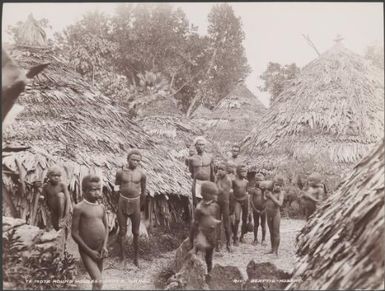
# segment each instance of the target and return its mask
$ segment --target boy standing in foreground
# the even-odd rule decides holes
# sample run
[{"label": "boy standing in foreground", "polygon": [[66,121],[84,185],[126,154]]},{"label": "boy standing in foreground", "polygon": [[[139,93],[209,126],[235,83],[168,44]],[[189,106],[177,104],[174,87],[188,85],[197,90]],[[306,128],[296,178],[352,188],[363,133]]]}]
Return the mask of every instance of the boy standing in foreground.
[{"label": "boy standing in foreground", "polygon": [[193,221],[190,233],[190,243],[196,251],[201,250],[205,251],[205,259],[207,267],[207,272],[210,273],[212,268],[213,251],[217,243],[216,230],[220,221],[215,218],[218,217],[219,207],[216,201],[216,197],[218,194],[218,190],[215,183],[206,181],[202,183],[201,191],[202,199],[197,206],[194,213],[194,221]]},{"label": "boy standing in foreground", "polygon": [[101,197],[101,186],[100,177],[89,175],[83,178],[82,187],[84,199],[74,207],[74,210],[72,224],[72,236],[74,240],[78,245],[81,258],[86,269],[93,281],[92,286],[92,290],[101,290],[102,286],[102,280],[103,260],[108,254],[107,248],[108,232],[108,228],[105,207],[97,202]]}]

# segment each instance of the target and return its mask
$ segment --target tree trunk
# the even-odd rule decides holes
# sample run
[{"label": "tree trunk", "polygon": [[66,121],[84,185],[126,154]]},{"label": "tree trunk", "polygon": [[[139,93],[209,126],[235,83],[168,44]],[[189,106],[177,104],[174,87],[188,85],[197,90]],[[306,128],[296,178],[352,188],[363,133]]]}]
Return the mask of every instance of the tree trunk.
[{"label": "tree trunk", "polygon": [[[186,116],[187,117],[189,118],[193,112],[194,107],[198,100],[199,101],[201,99],[201,95],[203,95],[199,93],[202,91],[198,91],[198,92],[194,97],[187,111]],[[215,48],[212,56],[210,60],[210,62],[207,70],[205,74],[205,77],[207,77],[210,72],[215,60],[216,55],[217,51],[218,48]]]}]

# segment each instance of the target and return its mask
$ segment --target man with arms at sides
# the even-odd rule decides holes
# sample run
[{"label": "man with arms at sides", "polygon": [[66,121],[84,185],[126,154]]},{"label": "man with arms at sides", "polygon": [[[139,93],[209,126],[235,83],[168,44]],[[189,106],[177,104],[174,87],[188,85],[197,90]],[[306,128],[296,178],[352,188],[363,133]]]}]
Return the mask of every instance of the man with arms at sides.
[{"label": "man with arms at sides", "polygon": [[124,243],[125,242],[127,231],[127,219],[131,218],[134,252],[134,257],[133,261],[136,266],[139,267],[138,258],[138,247],[139,231],[141,216],[140,210],[144,206],[146,194],[146,176],[143,170],[138,167],[142,157],[141,153],[137,150],[132,150],[128,153],[127,158],[128,164],[117,171],[116,176],[115,185],[119,186],[119,196],[117,216],[119,225],[120,254],[121,260],[125,266],[126,262]]}]

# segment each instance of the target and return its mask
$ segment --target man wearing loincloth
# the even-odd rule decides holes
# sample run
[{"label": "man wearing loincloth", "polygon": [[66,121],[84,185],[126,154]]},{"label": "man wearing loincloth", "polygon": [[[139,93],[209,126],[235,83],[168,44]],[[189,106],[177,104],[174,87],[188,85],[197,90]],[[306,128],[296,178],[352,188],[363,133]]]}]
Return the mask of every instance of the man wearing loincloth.
[{"label": "man wearing loincloth", "polygon": [[214,168],[214,164],[213,159],[211,155],[205,152],[205,148],[206,140],[202,137],[198,137],[195,141],[196,153],[190,160],[190,171],[192,175],[193,181],[192,189],[193,207],[195,209],[197,202],[197,198],[202,198],[201,193],[201,186],[204,181],[210,181],[215,182]]},{"label": "man wearing loincloth", "polygon": [[142,157],[140,152],[137,150],[131,150],[127,157],[128,165],[117,171],[115,185],[119,186],[119,196],[117,216],[120,230],[119,233],[121,259],[125,264],[125,255],[124,246],[127,230],[127,218],[131,218],[134,250],[134,259],[133,261],[136,266],[139,266],[138,261],[138,244],[140,221],[141,216],[140,209],[145,204],[146,186],[146,176],[141,168],[137,168],[140,162]]}]

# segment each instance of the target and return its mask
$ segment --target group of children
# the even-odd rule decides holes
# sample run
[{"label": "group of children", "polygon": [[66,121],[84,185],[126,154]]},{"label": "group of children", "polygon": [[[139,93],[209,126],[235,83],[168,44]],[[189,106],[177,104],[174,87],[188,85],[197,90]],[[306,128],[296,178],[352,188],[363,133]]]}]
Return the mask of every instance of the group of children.
[{"label": "group of children", "polygon": [[[87,175],[82,180],[83,200],[73,207],[67,186],[63,182],[61,178],[62,171],[59,167],[55,166],[48,170],[46,183],[44,183],[40,199],[45,201],[50,212],[51,222],[55,230],[59,230],[63,228],[68,231],[70,227],[67,223],[71,223],[71,230],[72,237],[78,245],[80,256],[86,269],[92,280],[92,289],[97,290],[102,289],[102,281],[103,259],[108,256],[107,244],[109,231],[108,227],[106,209],[104,205],[99,201],[102,199],[102,185],[100,177],[93,175]],[[138,166],[142,157],[138,150],[131,150],[127,157],[127,164],[117,171],[115,183],[116,187],[116,192],[119,196],[117,208],[117,215],[119,226],[119,235],[120,255],[121,259],[125,264],[125,251],[124,244],[127,231],[127,219],[130,218],[132,223],[132,227],[134,250],[134,264],[138,267],[138,243],[140,219],[140,211],[143,206],[145,200],[146,186],[146,177],[144,173]]]},{"label": "group of children", "polygon": [[[200,189],[201,200],[195,208],[190,234],[191,247],[196,251],[200,249],[204,251],[208,274],[211,270],[214,249],[219,251],[221,243],[221,230],[223,226],[225,234],[227,251],[231,253],[231,235],[233,245],[237,246],[241,243],[245,243],[244,236],[249,230],[254,232],[253,245],[258,244],[258,229],[261,225],[262,233],[261,244],[265,246],[266,228],[266,222],[269,230],[271,250],[266,254],[273,254],[277,256],[280,242],[280,235],[281,209],[285,200],[284,181],[283,176],[277,175],[268,179],[260,172],[253,170],[254,174],[252,179],[247,179],[248,170],[244,162],[238,156],[240,146],[234,145],[232,151],[232,156],[229,161],[222,161],[215,165],[211,165],[211,169],[215,169],[215,178],[201,182]],[[319,174],[315,173],[309,176],[306,188],[301,198],[301,205],[304,209],[307,218],[314,212],[319,203],[325,199],[326,190]],[[200,149],[195,155],[191,153],[186,162],[194,179],[194,172],[199,172],[199,168],[205,164],[195,162],[203,160],[198,155],[205,156]],[[202,139],[195,142],[201,147]],[[239,226],[241,222],[240,238],[238,238]],[[251,226],[251,216],[253,217],[254,227]]]}]

